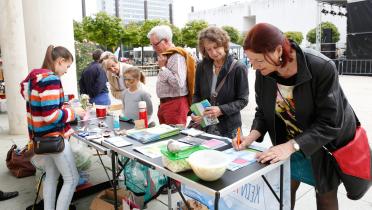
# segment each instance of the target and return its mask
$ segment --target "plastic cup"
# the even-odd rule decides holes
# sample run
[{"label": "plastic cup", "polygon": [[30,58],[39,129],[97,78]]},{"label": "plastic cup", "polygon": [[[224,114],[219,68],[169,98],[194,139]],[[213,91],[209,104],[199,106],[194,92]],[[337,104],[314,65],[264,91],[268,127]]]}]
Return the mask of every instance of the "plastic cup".
[{"label": "plastic cup", "polygon": [[107,107],[105,106],[96,105],[96,117],[101,118],[102,118],[106,117],[107,111]]}]

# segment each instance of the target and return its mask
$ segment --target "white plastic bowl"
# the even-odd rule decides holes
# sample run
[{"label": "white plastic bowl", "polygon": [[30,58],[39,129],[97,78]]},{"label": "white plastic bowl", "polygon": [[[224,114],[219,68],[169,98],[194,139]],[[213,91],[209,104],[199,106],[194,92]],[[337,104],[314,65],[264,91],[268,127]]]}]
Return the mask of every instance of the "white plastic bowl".
[{"label": "white plastic bowl", "polygon": [[195,174],[201,179],[205,181],[214,181],[222,177],[225,171],[227,166],[231,160],[229,156],[222,152],[214,150],[199,150],[190,155],[188,159],[187,160],[189,163]]}]

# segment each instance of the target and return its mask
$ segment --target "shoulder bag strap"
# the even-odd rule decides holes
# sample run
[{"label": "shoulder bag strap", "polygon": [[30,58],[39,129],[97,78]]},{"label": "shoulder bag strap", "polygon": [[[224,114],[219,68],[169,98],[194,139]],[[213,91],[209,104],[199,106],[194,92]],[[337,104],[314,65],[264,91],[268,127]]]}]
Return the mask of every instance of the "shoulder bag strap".
[{"label": "shoulder bag strap", "polygon": [[233,69],[235,65],[237,62],[238,61],[234,59],[231,65],[230,66],[229,70],[225,76],[221,81],[215,90],[215,93],[213,95],[214,98],[217,98],[219,92],[222,87],[223,86],[228,75]]}]

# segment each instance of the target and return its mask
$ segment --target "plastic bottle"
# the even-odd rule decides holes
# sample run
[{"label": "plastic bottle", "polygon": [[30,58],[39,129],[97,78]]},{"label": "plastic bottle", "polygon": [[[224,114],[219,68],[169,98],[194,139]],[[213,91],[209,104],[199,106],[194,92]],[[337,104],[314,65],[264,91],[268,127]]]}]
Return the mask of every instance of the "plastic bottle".
[{"label": "plastic bottle", "polygon": [[113,129],[116,130],[120,130],[120,126],[119,115],[118,114],[114,114],[113,117]]},{"label": "plastic bottle", "polygon": [[146,102],[144,101],[140,101],[138,105],[139,111],[139,118],[140,120],[144,120],[145,127],[148,128],[148,122],[147,109]]}]

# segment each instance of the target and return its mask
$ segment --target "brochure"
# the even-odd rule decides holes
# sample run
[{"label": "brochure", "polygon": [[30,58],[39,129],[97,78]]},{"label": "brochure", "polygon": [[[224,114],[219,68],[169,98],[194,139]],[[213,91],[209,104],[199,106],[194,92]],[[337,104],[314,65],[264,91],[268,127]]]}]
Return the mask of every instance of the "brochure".
[{"label": "brochure", "polygon": [[109,138],[108,138],[104,140],[104,141],[113,145],[117,147],[123,147],[132,145],[132,143],[125,139],[127,137],[121,136],[117,136]]},{"label": "brochure", "polygon": [[233,161],[229,163],[229,164],[227,167],[228,170],[233,171],[234,171],[250,164],[256,161],[255,154],[260,151],[259,150],[250,148],[244,150],[238,151],[237,152],[234,148],[230,148],[230,149],[224,151],[225,154],[227,154],[232,157]]},{"label": "brochure", "polygon": [[127,136],[128,136],[137,140],[141,142],[142,143],[147,143],[152,142],[169,137],[176,135],[180,133],[180,129],[175,127],[170,126],[165,124],[160,124],[162,125],[155,126],[155,127],[137,130],[138,129],[132,129],[127,131]]},{"label": "brochure", "polygon": [[156,158],[161,157],[162,153],[161,154],[161,149],[165,147],[166,149],[169,140],[165,140],[165,141],[158,142],[147,145],[134,148],[134,150],[138,151],[139,152],[148,157],[152,158]]},{"label": "brochure", "polygon": [[223,141],[215,139],[210,139],[212,140],[206,140],[200,145],[210,149],[217,149],[227,145],[228,144]]},{"label": "brochure", "polygon": [[[190,109],[194,114],[198,116],[202,116],[204,111],[209,107],[211,106],[211,105],[208,100],[204,99],[206,100],[200,101],[202,102],[195,103],[191,105]],[[202,121],[201,124],[201,125],[203,128],[210,125],[218,124],[219,122],[217,118],[212,118],[205,116],[204,116]]]},{"label": "brochure", "polygon": [[186,135],[195,137],[196,136],[200,135],[204,133],[205,132],[194,128],[185,128],[187,129],[183,129],[181,132],[181,133]]}]

